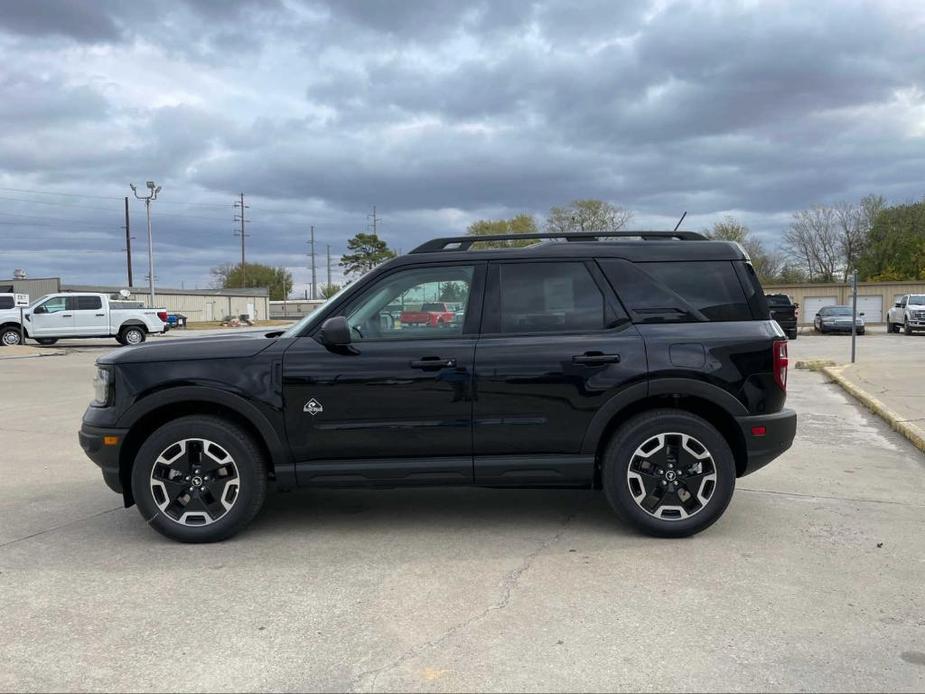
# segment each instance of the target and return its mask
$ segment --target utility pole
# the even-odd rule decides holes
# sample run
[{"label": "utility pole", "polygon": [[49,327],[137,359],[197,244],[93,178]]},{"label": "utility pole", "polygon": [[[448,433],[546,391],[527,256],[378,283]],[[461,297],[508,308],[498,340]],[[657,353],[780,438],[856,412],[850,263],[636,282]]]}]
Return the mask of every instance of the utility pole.
[{"label": "utility pole", "polygon": [[240,234],[241,240],[241,265],[242,287],[246,287],[245,241],[247,235],[245,231],[245,223],[251,221],[246,218],[246,210],[250,207],[244,203],[244,192],[239,194],[240,201],[233,204],[235,209],[240,209],[240,214],[234,214],[234,221],[240,221],[240,230],[234,232],[236,236]]},{"label": "utility pole", "polygon": [[133,275],[132,270],[131,247],[130,222],[129,209],[129,198],[125,195],[124,202],[125,223],[124,227],[126,236],[126,246],[125,248],[127,260],[127,272],[128,286],[129,288],[133,287]]},{"label": "utility pole", "polygon": [[310,239],[309,239],[311,263],[310,267],[311,269],[311,299],[314,300],[317,298],[316,283],[316,273],[315,250],[314,226],[310,225]]},{"label": "utility pole", "polygon": [[374,204],[372,214],[367,215],[367,219],[370,220],[368,227],[371,227],[373,235],[377,235],[378,224],[383,220],[377,214],[377,209]]},{"label": "utility pole", "polygon": [[150,308],[155,308],[154,283],[155,279],[154,270],[153,242],[151,216],[151,202],[157,199],[157,195],[161,190],[161,186],[157,186],[154,181],[147,181],[146,186],[149,192],[147,196],[139,196],[136,188],[133,184],[129,184],[136,198],[144,201],[146,206],[147,226],[148,254],[148,275]]},{"label": "utility pole", "polygon": [[327,267],[327,291],[330,292],[331,284],[331,263],[330,244],[326,245]]}]

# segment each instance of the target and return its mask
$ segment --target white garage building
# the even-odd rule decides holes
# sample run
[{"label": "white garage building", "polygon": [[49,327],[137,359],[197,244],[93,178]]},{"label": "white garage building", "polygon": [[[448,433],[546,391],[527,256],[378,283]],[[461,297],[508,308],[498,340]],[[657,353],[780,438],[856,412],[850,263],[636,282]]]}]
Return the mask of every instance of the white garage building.
[{"label": "white garage building", "polygon": [[[850,305],[852,294],[851,284],[841,283],[837,284],[817,284],[771,285],[765,286],[765,293],[781,293],[789,295],[791,299],[800,305],[799,314],[799,323],[803,325],[811,325],[819,308],[830,305]],[[868,323],[883,323],[888,310],[901,296],[912,293],[925,294],[925,282],[859,282],[858,287],[858,311],[864,313],[864,320]]]}]

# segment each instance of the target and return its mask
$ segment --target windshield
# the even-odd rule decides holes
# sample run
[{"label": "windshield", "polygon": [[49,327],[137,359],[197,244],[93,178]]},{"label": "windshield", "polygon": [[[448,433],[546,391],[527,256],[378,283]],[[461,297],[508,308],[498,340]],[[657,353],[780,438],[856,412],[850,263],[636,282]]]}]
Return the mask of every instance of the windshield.
[{"label": "windshield", "polygon": [[925,295],[909,295],[907,304],[921,305],[925,305]]},{"label": "windshield", "polygon": [[322,304],[321,304],[310,313],[291,326],[283,333],[281,337],[295,337],[299,335],[308,328],[313,326],[325,309],[334,301],[340,298],[351,285],[346,285],[330,297]]},{"label": "windshield", "polygon": [[852,308],[845,306],[834,306],[823,308],[820,315],[841,316],[852,316]]}]

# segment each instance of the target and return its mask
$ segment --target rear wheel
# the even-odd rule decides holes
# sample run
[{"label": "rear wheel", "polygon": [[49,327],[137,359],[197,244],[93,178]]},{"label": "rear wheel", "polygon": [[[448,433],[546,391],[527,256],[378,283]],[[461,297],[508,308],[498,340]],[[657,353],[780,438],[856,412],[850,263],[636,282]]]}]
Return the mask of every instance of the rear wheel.
[{"label": "rear wheel", "polygon": [[117,339],[121,344],[130,346],[140,344],[144,342],[146,338],[145,330],[137,326],[128,326],[121,330]]},{"label": "rear wheel", "polygon": [[218,541],[236,534],[250,522],[262,506],[266,491],[266,462],[260,448],[244,430],[221,418],[197,415],[182,418],[166,424],[152,434],[139,450],[132,472],[132,491],[141,514],[155,530],[174,540],[197,543]]},{"label": "rear wheel", "polygon": [[735,463],[729,446],[720,433],[704,419],[681,410],[661,409],[645,412],[631,419],[618,430],[605,451],[602,470],[603,486],[608,502],[622,519],[649,534],[662,537],[683,537],[692,535],[709,527],[722,515],[731,500],[735,485]]},{"label": "rear wheel", "polygon": [[36,341],[41,345],[52,345],[54,344],[59,340],[56,338],[36,338]]},{"label": "rear wheel", "polygon": [[9,346],[20,345],[21,340],[19,327],[5,327],[0,330],[0,343],[4,346]]}]

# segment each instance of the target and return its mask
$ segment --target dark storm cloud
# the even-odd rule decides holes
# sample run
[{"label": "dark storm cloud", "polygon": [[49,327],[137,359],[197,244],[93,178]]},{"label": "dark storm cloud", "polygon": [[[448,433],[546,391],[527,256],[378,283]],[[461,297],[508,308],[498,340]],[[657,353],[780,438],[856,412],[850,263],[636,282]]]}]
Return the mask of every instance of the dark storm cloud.
[{"label": "dark storm cloud", "polygon": [[[160,277],[205,281],[210,266],[235,259],[229,202],[240,189],[250,194],[254,227],[252,258],[290,265],[304,275],[305,227],[315,222],[321,241],[341,252],[346,237],[364,229],[370,205],[387,214],[383,235],[406,250],[431,233],[463,230],[474,218],[527,211],[542,216],[550,206],[580,197],[601,197],[632,208],[640,224],[662,223],[686,209],[704,223],[732,210],[773,241],[792,211],[816,202],[856,198],[871,191],[898,200],[921,196],[925,154],[925,53],[920,47],[925,12],[917,2],[720,3],[690,2],[426,2],[164,0],[152,6],[134,3],[8,3],[0,11],[0,187],[69,191],[72,184],[118,199],[128,182],[154,178],[164,184],[157,227],[165,258]],[[43,240],[57,249],[47,266],[74,270],[59,252],[67,237],[43,237],[39,227],[0,225],[0,242],[31,232],[22,262],[40,263]],[[74,237],[75,257],[103,249],[105,237]],[[37,215],[38,205],[0,200],[0,212]],[[103,220],[88,210],[79,217],[86,232]],[[117,220],[104,224],[118,244]],[[207,202],[217,207],[182,206],[182,201]]]}]

